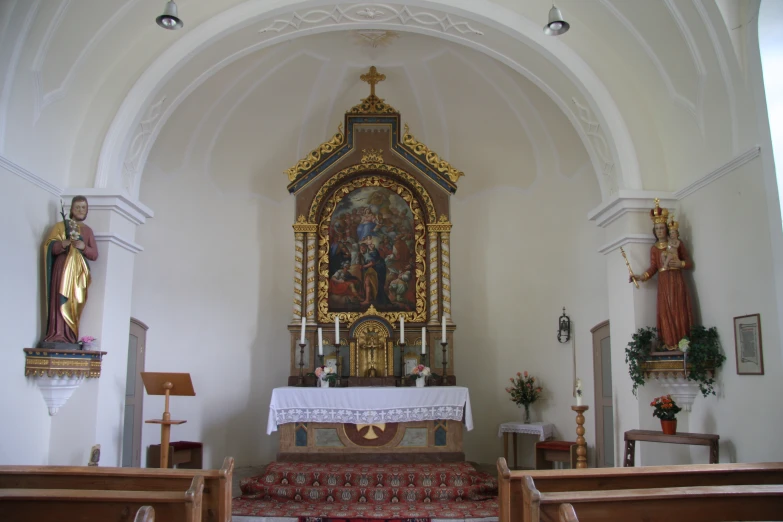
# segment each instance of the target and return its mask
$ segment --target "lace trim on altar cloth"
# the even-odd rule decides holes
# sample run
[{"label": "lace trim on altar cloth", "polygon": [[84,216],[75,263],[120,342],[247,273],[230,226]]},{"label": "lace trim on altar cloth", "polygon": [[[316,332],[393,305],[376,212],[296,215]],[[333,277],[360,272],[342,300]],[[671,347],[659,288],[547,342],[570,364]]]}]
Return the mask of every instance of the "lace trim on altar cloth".
[{"label": "lace trim on altar cloth", "polygon": [[274,417],[277,425],[295,422],[335,423],[360,424],[372,424],[398,422],[407,422],[431,420],[448,420],[463,421],[463,407],[445,406],[436,406],[432,407],[420,407],[368,410],[327,409],[321,408],[291,408],[274,410]]},{"label": "lace trim on altar cloth", "polygon": [[498,432],[498,437],[502,437],[503,433],[520,433],[525,434],[538,435],[540,441],[544,441],[554,436],[554,425],[550,424],[535,424],[513,423],[505,423],[500,425]]}]

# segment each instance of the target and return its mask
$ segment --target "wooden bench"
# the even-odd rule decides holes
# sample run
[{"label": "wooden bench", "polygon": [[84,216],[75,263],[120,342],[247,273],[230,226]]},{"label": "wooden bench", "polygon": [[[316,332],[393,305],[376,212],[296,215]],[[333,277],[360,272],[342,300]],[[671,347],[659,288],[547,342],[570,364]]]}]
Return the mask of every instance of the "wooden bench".
[{"label": "wooden bench", "polygon": [[154,522],[154,509],[150,506],[142,506],[137,512],[133,522]]},{"label": "wooden bench", "polygon": [[513,522],[528,521],[523,517],[522,502],[523,504],[522,483],[525,476],[533,477],[536,489],[542,492],[558,492],[666,487],[748,485],[763,484],[783,485],[783,463],[717,464],[709,464],[678,466],[657,466],[634,468],[596,468],[572,470],[530,470],[510,471],[504,458],[500,458],[497,463],[499,495],[499,522]]},{"label": "wooden bench", "polygon": [[104,521],[128,521],[144,506],[152,507],[161,520],[176,522],[202,522],[202,498],[204,486],[203,476],[195,476],[187,491],[139,491],[117,490],[10,488],[0,489],[0,519],[4,522],[22,522],[52,520],[61,520],[71,522]]},{"label": "wooden bench", "polygon": [[783,485],[700,486],[579,491],[542,493],[536,489],[532,477],[526,476],[523,481],[523,510],[530,514],[530,522],[558,522],[562,505],[570,503],[579,522],[603,522],[609,520],[620,520],[628,522],[713,522],[729,520],[762,521],[779,519],[783,511]]},{"label": "wooden bench", "polygon": [[576,452],[577,446],[576,442],[556,440],[548,440],[550,441],[537,442],[535,446],[535,469],[553,469],[553,462],[565,462],[569,463],[571,469],[576,469],[577,456]]},{"label": "wooden bench", "polygon": [[572,504],[565,503],[560,505],[559,510],[559,522],[579,522]]},{"label": "wooden bench", "polygon": [[[0,466],[0,490],[9,488],[106,490],[113,491],[184,491],[189,488],[193,478],[198,475],[204,478],[204,486],[202,506],[203,514],[201,518],[202,522],[231,522],[232,481],[234,462],[233,457],[226,457],[221,468],[217,470],[162,469],[138,468],[41,466]],[[158,512],[158,520],[168,520]]]}]

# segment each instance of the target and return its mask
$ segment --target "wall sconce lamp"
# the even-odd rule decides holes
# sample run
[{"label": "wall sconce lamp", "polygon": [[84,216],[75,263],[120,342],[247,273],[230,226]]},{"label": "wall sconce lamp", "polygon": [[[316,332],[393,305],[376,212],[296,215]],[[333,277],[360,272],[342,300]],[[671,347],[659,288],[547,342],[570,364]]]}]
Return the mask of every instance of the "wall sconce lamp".
[{"label": "wall sconce lamp", "polygon": [[178,16],[178,10],[177,6],[173,0],[169,0],[165,6],[163,14],[162,14],[156,18],[156,23],[161,27],[168,30],[175,30],[183,27],[184,24]]},{"label": "wall sconce lamp", "polygon": [[570,339],[570,318],[566,315],[565,311],[565,307],[563,307],[563,313],[559,320],[559,326],[557,338],[560,343],[567,343]]},{"label": "wall sconce lamp", "polygon": [[549,19],[548,24],[544,26],[543,31],[546,35],[555,36],[563,34],[569,30],[570,24],[564,20],[562,14],[558,8],[553,5],[549,13]]}]

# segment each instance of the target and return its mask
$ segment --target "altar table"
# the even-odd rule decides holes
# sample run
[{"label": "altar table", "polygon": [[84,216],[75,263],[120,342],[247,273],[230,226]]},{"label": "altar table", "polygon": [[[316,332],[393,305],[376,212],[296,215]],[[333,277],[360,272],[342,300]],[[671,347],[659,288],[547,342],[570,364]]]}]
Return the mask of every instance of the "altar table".
[{"label": "altar table", "polygon": [[467,430],[474,429],[468,388],[455,386],[437,387],[373,387],[317,388],[287,387],[274,389],[270,403],[267,430],[268,435],[280,428],[280,450],[276,459],[283,461],[309,461],[342,460],[388,462],[443,462],[464,460],[462,449],[463,422]]}]

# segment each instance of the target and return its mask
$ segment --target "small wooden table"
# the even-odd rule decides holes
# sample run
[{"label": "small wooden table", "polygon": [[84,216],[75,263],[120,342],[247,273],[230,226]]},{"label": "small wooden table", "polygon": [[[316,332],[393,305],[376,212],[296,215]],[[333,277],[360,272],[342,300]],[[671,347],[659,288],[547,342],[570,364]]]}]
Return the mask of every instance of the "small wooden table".
[{"label": "small wooden table", "polygon": [[685,433],[677,433],[673,435],[666,435],[659,431],[639,430],[630,430],[625,432],[624,436],[625,444],[624,467],[633,467],[635,464],[635,445],[636,441],[644,441],[662,443],[710,446],[710,464],[717,464],[719,460],[719,435],[713,434]]},{"label": "small wooden table", "polygon": [[544,441],[553,437],[554,433],[554,424],[540,422],[527,424],[522,422],[508,422],[500,425],[497,436],[503,436],[504,454],[505,461],[509,464],[509,432],[512,436],[514,463],[514,469],[518,469],[517,434],[520,433],[525,434],[538,435],[540,441]]}]

